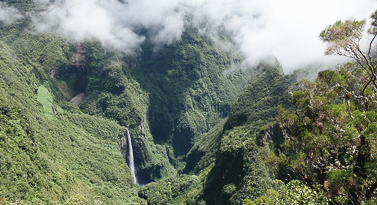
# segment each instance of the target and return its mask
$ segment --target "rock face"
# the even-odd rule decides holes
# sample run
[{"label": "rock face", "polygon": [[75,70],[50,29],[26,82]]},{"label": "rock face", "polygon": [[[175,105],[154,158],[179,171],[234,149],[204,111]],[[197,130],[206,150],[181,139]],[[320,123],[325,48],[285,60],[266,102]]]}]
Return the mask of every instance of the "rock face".
[{"label": "rock face", "polygon": [[69,102],[77,106],[78,106],[84,101],[85,97],[85,93],[79,93],[79,94],[72,98]]},{"label": "rock face", "polygon": [[260,146],[266,145],[269,143],[273,143],[274,145],[274,147],[280,147],[280,144],[282,144],[284,140],[284,134],[280,128],[281,127],[277,124],[273,124],[275,125],[271,125],[266,129],[260,132],[256,139],[257,144]]},{"label": "rock face", "polygon": [[84,46],[80,45],[76,45],[74,54],[73,54],[71,58],[70,63],[72,66],[81,67],[85,67],[86,65],[86,50]]},{"label": "rock face", "polygon": [[120,140],[119,144],[119,148],[118,148],[124,159],[127,159],[128,148],[127,144],[128,145],[127,139],[125,135],[125,132],[123,132],[119,134],[119,140]]}]

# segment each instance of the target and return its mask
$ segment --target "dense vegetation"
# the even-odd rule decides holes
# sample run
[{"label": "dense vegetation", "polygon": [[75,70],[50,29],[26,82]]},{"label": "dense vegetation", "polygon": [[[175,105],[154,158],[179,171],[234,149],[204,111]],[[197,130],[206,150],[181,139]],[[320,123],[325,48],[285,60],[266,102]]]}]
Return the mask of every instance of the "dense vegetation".
[{"label": "dense vegetation", "polygon": [[[162,199],[153,204],[164,204],[163,200],[167,198],[173,199],[168,203],[209,204],[241,204],[245,198],[256,198],[262,195],[273,186],[272,180],[274,178],[269,168],[265,162],[271,146],[274,147],[274,143],[278,144],[282,134],[277,126],[273,126],[276,121],[275,117],[277,113],[276,107],[279,103],[283,103],[287,109],[290,107],[288,91],[288,87],[294,83],[295,79],[294,75],[288,76],[284,76],[280,65],[274,57],[266,60],[256,67],[251,78],[237,101],[232,107],[228,118],[224,120],[200,138],[187,155],[187,164],[184,172],[194,174],[198,176],[199,183],[181,191],[181,195],[187,197],[184,199],[174,200],[174,192],[163,197],[158,193],[153,194],[151,186],[146,186],[142,188],[143,193],[149,193],[149,198],[158,199]],[[166,183],[159,181],[153,185],[153,190],[165,190]]]},{"label": "dense vegetation", "polygon": [[[60,107],[56,106],[57,113],[53,115],[51,107],[54,95],[47,90],[56,90],[55,81],[47,76],[44,70],[48,65],[60,64],[59,59],[66,59],[69,53],[69,49],[65,51],[61,48],[70,48],[58,38],[53,36],[34,36],[24,33],[19,34],[24,38],[22,44],[17,40],[5,39],[18,30],[2,29],[2,34],[0,42],[0,50],[1,54],[0,67],[1,80],[0,93],[1,118],[0,135],[1,172],[0,195],[10,201],[16,201],[34,204],[61,204],[67,201],[79,199],[90,201],[97,201],[109,204],[127,203],[128,200],[143,203],[132,190],[132,179],[126,164],[118,151],[118,135],[123,128],[113,121],[105,119],[92,117],[82,113],[76,108],[66,102],[62,102],[70,110],[64,110]],[[60,54],[54,59],[48,58],[50,64],[44,63],[46,59],[37,52],[44,49]],[[26,51],[32,46],[36,53]]]},{"label": "dense vegetation", "polygon": [[[356,64],[348,63],[333,70],[326,70],[319,73],[314,83],[305,80],[298,83],[299,89],[293,93],[291,102],[296,108],[295,112],[287,111],[279,105],[278,109],[279,113],[278,119],[285,134],[285,140],[281,148],[270,155],[270,163],[276,166],[277,173],[284,167],[290,167],[305,184],[301,187],[297,187],[300,192],[293,194],[303,201],[312,194],[304,190],[315,191],[317,196],[326,194],[326,197],[317,198],[316,203],[347,204],[376,204],[377,173],[377,160],[375,156],[377,130],[376,125],[376,67],[372,51],[373,42],[377,35],[377,11],[371,15],[372,23],[368,33],[374,35],[365,54],[359,44],[362,36],[366,21],[360,21],[352,19],[344,21],[338,21],[321,32],[320,37],[327,45],[326,54],[334,54],[353,58]],[[280,199],[285,198],[286,192],[262,203],[276,204]]]},{"label": "dense vegetation", "polygon": [[[196,29],[188,27],[183,35],[181,41],[160,49],[157,54],[153,49],[153,45],[147,41],[143,46],[139,59],[110,52],[97,43],[91,42],[86,43],[88,68],[90,73],[88,86],[86,90],[86,100],[79,106],[82,111],[91,115],[100,116],[116,120],[120,125],[132,128],[133,144],[136,148],[135,153],[138,176],[143,183],[154,181],[164,177],[173,176],[184,167],[182,159],[200,135],[207,131],[227,116],[230,110],[230,106],[237,98],[247,80],[249,73],[240,69],[238,64],[241,58],[235,51],[234,46],[226,49],[216,45],[210,38],[199,34]],[[236,67],[235,71],[228,74],[223,73],[231,66]],[[229,38],[224,33],[223,40],[230,44]]]},{"label": "dense vegetation", "polygon": [[[226,49],[213,43],[211,39],[199,34],[196,29],[188,27],[181,41],[161,49],[158,53],[154,52],[150,43],[146,42],[142,51],[135,56],[128,56],[105,48],[97,41],[88,41],[79,46],[70,44],[63,38],[53,33],[45,34],[33,33],[29,18],[26,16],[10,24],[2,23],[0,32],[1,54],[1,140],[1,175],[0,196],[3,201],[22,201],[28,204],[94,203],[117,204],[133,203],[142,204],[147,202],[137,195],[132,184],[132,178],[126,163],[127,151],[118,152],[125,147],[119,147],[119,141],[125,126],[130,128],[139,178],[141,183],[159,180],[164,177],[175,176],[184,166],[183,157],[198,137],[226,117],[230,110],[230,106],[237,98],[250,74],[239,69],[240,55],[235,52],[235,47],[231,46]],[[78,108],[67,101],[84,92],[85,101]],[[23,12],[32,9],[32,4],[9,1],[9,5],[15,6]],[[78,66],[73,57],[79,53],[78,49],[85,50],[84,63]],[[233,45],[225,33],[222,38],[225,44]],[[223,73],[231,66],[237,69],[228,74]]]},{"label": "dense vegetation", "polygon": [[[13,22],[0,22],[0,204],[220,204],[332,204],[359,204],[376,202],[377,174],[376,147],[377,123],[376,102],[376,71],[371,48],[365,55],[358,45],[366,22],[354,20],[339,21],[328,27],[320,34],[320,38],[329,44],[325,54],[336,54],[354,58],[355,64],[349,63],[332,70],[321,71],[314,82],[303,80],[295,85],[297,76],[302,76],[302,70],[285,76],[278,61],[275,57],[266,58],[253,68],[241,69],[242,57],[229,34],[219,29],[216,41],[200,32],[188,21],[181,39],[169,45],[157,47],[150,41],[150,31],[141,28],[138,32],[147,38],[140,49],[131,55],[110,49],[93,39],[75,45],[55,33],[39,33],[34,30],[28,12],[34,9],[32,1],[6,0],[7,5],[16,7],[22,15]],[[142,186],[135,185],[127,165],[129,146],[124,132],[125,127],[129,128],[132,139],[138,181]],[[371,44],[377,35],[376,26],[377,13],[373,13],[370,34],[374,35]]]}]

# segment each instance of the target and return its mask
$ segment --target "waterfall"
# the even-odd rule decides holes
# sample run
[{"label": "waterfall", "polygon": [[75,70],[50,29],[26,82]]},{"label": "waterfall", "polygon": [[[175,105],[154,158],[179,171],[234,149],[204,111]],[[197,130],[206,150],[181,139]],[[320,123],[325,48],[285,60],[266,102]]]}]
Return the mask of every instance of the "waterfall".
[{"label": "waterfall", "polygon": [[138,184],[137,181],[136,175],[135,174],[135,170],[134,159],[132,145],[131,139],[128,128],[126,128],[128,140],[129,146],[129,167],[131,171],[132,175],[134,179],[134,184]]}]

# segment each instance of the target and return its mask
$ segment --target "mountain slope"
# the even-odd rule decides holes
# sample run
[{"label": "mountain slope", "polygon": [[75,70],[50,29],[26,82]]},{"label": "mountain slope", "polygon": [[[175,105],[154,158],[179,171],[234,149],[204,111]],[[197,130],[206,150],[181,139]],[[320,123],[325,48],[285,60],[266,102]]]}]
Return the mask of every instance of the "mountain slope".
[{"label": "mountain slope", "polygon": [[282,104],[286,107],[290,106],[289,102],[288,89],[295,81],[295,76],[283,76],[281,67],[274,58],[272,63],[270,61],[258,65],[244,90],[238,99],[233,105],[227,121],[220,125],[203,137],[201,141],[194,146],[187,156],[188,165],[192,165],[185,168],[187,172],[199,173],[208,166],[211,170],[205,178],[203,191],[199,197],[198,201],[202,200],[209,204],[240,204],[246,198],[255,198],[263,194],[267,189],[271,188],[273,176],[269,168],[265,162],[268,152],[274,147],[274,141],[282,137],[280,130],[275,126],[271,126],[276,122],[275,117],[277,115],[276,106]]},{"label": "mountain slope", "polygon": [[[282,134],[279,127],[275,125],[278,105],[283,103],[283,107],[290,108],[288,87],[293,85],[296,80],[294,75],[284,76],[280,65],[274,57],[258,65],[253,71],[252,75],[239,98],[232,106],[229,116],[220,122],[207,133],[203,134],[191,149],[186,156],[187,163],[183,173],[190,174],[190,179],[197,179],[187,184],[182,182],[183,178],[188,176],[183,175],[168,179],[159,181],[141,188],[139,195],[152,204],[242,204],[244,199],[254,199],[265,194],[267,190],[272,188],[272,181],[274,177],[271,169],[267,166],[266,161],[268,154],[282,139]],[[181,189],[176,190],[172,184],[177,184]],[[154,190],[162,190],[157,192]]]},{"label": "mountain slope", "polygon": [[[23,54],[25,48],[29,48],[30,44],[24,44],[22,48],[18,47],[16,41],[10,46],[0,40],[0,50],[1,54],[0,67],[1,80],[0,85],[1,126],[0,131],[1,176],[0,195],[11,201],[21,200],[31,204],[61,204],[66,201],[80,199],[90,202],[97,200],[107,204],[116,204],[131,201],[143,203],[132,190],[132,178],[124,160],[118,151],[118,134],[122,131],[122,127],[118,125],[113,121],[101,118],[95,118],[82,113],[73,106],[68,104],[74,112],[65,111],[56,105],[57,114],[52,113],[52,105],[53,93],[49,93],[47,88],[54,85],[53,80],[43,74],[43,66]],[[50,41],[44,42],[39,40],[38,37],[28,36],[29,43],[38,42],[36,49],[49,49],[49,43],[60,39],[55,37],[49,37]],[[65,45],[60,43],[59,48]],[[36,77],[42,75],[40,79]]]},{"label": "mountain slope", "polygon": [[[155,181],[164,177],[173,176],[184,167],[183,157],[202,133],[206,132],[221,120],[225,118],[230,110],[230,106],[237,98],[247,80],[249,73],[239,69],[241,58],[230,41],[228,36],[224,35],[222,40],[231,46],[227,49],[215,44],[212,39],[198,33],[197,29],[188,26],[180,41],[155,51],[153,44],[146,41],[137,57],[122,55],[108,50],[95,42],[89,42],[85,44],[87,51],[88,86],[86,92],[86,98],[80,106],[82,111],[91,115],[100,116],[116,120],[121,125],[131,128],[137,169],[137,175],[143,183]],[[235,67],[235,72],[225,73],[231,66]],[[62,76],[62,81],[68,79]]]},{"label": "mountain slope", "polygon": [[[18,200],[28,204],[57,204],[78,202],[114,204],[145,204],[146,200],[139,198],[135,191],[139,188],[133,185],[132,176],[126,163],[129,144],[122,143],[121,134],[126,126],[130,130],[139,180],[142,184],[175,175],[185,167],[184,156],[200,136],[226,117],[230,110],[230,106],[238,97],[250,74],[238,68],[242,57],[236,52],[236,48],[225,34],[220,39],[231,46],[226,48],[216,45],[212,39],[200,34],[196,29],[188,27],[181,40],[156,52],[148,40],[142,47],[142,51],[134,56],[126,55],[104,47],[99,42],[93,41],[72,45],[60,36],[52,33],[44,34],[30,32],[30,19],[26,17],[11,24],[1,24],[0,39],[0,92],[1,120],[0,137],[1,171],[0,198],[13,202]],[[234,72],[227,73],[228,67],[235,67]],[[182,179],[195,179],[195,177],[178,176]],[[25,11],[32,8],[24,4]],[[193,180],[193,186],[199,185]]]}]

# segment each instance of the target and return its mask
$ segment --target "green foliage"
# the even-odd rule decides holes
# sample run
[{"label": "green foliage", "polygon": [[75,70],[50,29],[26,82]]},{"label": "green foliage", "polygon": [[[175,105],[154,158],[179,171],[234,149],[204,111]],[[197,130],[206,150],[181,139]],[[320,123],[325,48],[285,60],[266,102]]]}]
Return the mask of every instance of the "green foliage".
[{"label": "green foliage", "polygon": [[230,195],[234,193],[236,190],[236,186],[233,184],[228,184],[224,186],[222,191],[224,195],[225,194]]},{"label": "green foliage", "polygon": [[362,35],[362,32],[364,28],[366,21],[364,20],[359,21],[354,19],[350,19],[343,21],[339,20],[337,21],[332,25],[327,26],[320,34],[320,37],[323,41],[328,42],[340,43],[342,46],[346,41],[350,40],[352,41],[355,39],[360,39]]},{"label": "green foliage", "polygon": [[188,166],[197,161],[196,167],[192,170],[199,174],[204,165],[212,168],[206,176],[202,193],[196,200],[197,203],[203,200],[208,204],[218,204],[222,203],[237,204],[241,204],[245,198],[250,198],[254,199],[264,194],[272,185],[271,181],[272,177],[269,168],[266,163],[269,151],[269,142],[274,143],[272,139],[265,136],[270,135],[279,138],[279,130],[268,126],[275,122],[275,117],[277,113],[275,108],[280,102],[289,107],[287,91],[289,85],[294,84],[294,76],[284,76],[279,65],[276,60],[274,65],[263,63],[257,67],[243,92],[237,101],[232,107],[230,115],[225,124],[221,123],[198,141],[188,155]]},{"label": "green foliage", "polygon": [[368,75],[366,78],[367,82],[363,84],[363,93],[366,89],[370,85],[374,86],[375,90],[377,88],[376,77],[376,72],[374,60],[372,56],[372,50],[373,42],[377,36],[376,21],[377,16],[375,11],[371,16],[372,21],[371,26],[367,33],[374,35],[373,36],[369,43],[368,53],[364,53],[360,46],[360,42],[365,26],[366,20],[359,21],[354,19],[349,19],[345,21],[338,21],[333,24],[326,27],[320,34],[320,39],[328,44],[325,52],[326,55],[336,55],[348,57],[354,59],[358,64]]},{"label": "green foliage", "polygon": [[33,1],[31,0],[2,0],[2,2],[3,2],[10,6],[15,7],[22,12],[26,12],[30,10],[30,9],[33,5]]},{"label": "green foliage", "polygon": [[375,126],[376,122],[376,105],[374,99],[375,91],[363,89],[367,80],[367,71],[363,70],[356,72],[352,65],[348,64],[343,67],[339,67],[337,71],[328,70],[320,72],[315,82],[302,81],[298,84],[302,90],[294,92],[292,102],[296,108],[296,114],[278,107],[279,118],[282,128],[286,130],[287,137],[282,150],[285,155],[280,155],[286,160],[288,155],[289,164],[311,188],[318,185],[328,196],[331,201],[336,204],[351,203],[361,203],[376,197],[373,190],[377,187],[376,176],[372,170],[376,161],[374,155],[376,144],[375,138],[377,130]]},{"label": "green foliage", "polygon": [[245,124],[253,124],[257,131],[267,123],[272,122],[277,114],[276,109],[276,105],[280,104],[284,104],[285,107],[289,106],[289,96],[287,92],[288,87],[294,82],[293,76],[284,76],[282,72],[281,66],[276,59],[274,59],[274,64],[263,62],[256,67],[251,78],[245,88],[242,94],[233,105],[229,115],[229,119],[226,125],[226,129],[227,129]]},{"label": "green foliage", "polygon": [[[119,133],[124,129],[115,122],[107,119],[90,116],[66,105],[65,99],[58,97],[64,95],[56,87],[57,79],[50,79],[50,70],[55,67],[64,65],[68,62],[69,46],[59,37],[47,35],[35,36],[27,33],[16,27],[14,30],[8,29],[1,29],[0,42],[0,166],[0,198],[6,198],[10,202],[22,201],[27,204],[59,204],[84,201],[92,204],[99,200],[105,204],[124,204],[132,201],[139,204],[145,204],[144,200],[140,199],[133,190],[131,174],[124,160],[118,150]],[[57,106],[58,113],[54,116],[51,110],[52,101],[70,108],[65,111]],[[16,38],[14,34],[19,34],[20,38]],[[51,93],[46,89],[51,87]]]},{"label": "green foliage", "polygon": [[254,201],[254,204],[251,200],[245,199],[244,204],[276,205],[295,204],[306,204],[310,205],[319,204],[329,204],[327,197],[323,191],[319,189],[313,189],[303,184],[296,180],[293,180],[287,184],[281,184],[281,182],[276,181],[274,182],[280,184],[277,192],[272,189],[267,191],[267,195],[259,198]]},{"label": "green foliage", "polygon": [[[109,51],[97,42],[88,42],[84,44],[87,49],[87,61],[90,73],[86,100],[79,106],[83,112],[116,120],[120,125],[129,127],[135,130],[131,136],[135,136],[136,147],[135,151],[140,158],[136,158],[136,164],[140,174],[146,182],[158,180],[163,177],[171,177],[184,168],[183,157],[201,136],[227,116],[230,110],[230,106],[237,98],[246,82],[249,74],[239,69],[238,63],[241,58],[232,46],[228,50],[216,45],[211,39],[202,35],[194,28],[188,27],[182,37],[182,40],[165,47],[156,52],[147,40],[143,46],[140,58],[125,56]],[[236,67],[234,71],[225,73],[229,67]],[[229,37],[224,35],[223,40],[229,43]]]},{"label": "green foliage", "polygon": [[369,34],[376,34],[377,30],[377,10],[371,14],[370,18],[372,19],[371,26],[371,27],[368,31]]},{"label": "green foliage", "polygon": [[170,204],[170,200],[171,201],[180,196],[187,190],[191,187],[196,185],[200,181],[197,177],[193,175],[181,175],[177,177],[162,179],[161,181],[155,182],[150,183],[142,187],[138,193],[140,197],[146,199],[149,204],[157,205]]},{"label": "green foliage", "polygon": [[64,204],[65,205],[89,205],[90,203],[88,199],[83,196],[79,195],[75,195],[75,196],[69,198]]},{"label": "green foliage", "polygon": [[202,137],[200,139],[191,149],[187,155],[186,164],[184,172],[188,173],[188,172],[192,171],[197,174],[207,167],[209,167],[215,160],[219,152],[221,142],[221,138],[223,133],[223,128],[227,120],[227,118],[222,121],[222,122],[218,124]]},{"label": "green foliage", "polygon": [[255,205],[255,204],[252,200],[248,199],[244,199],[243,204],[244,205]]}]

